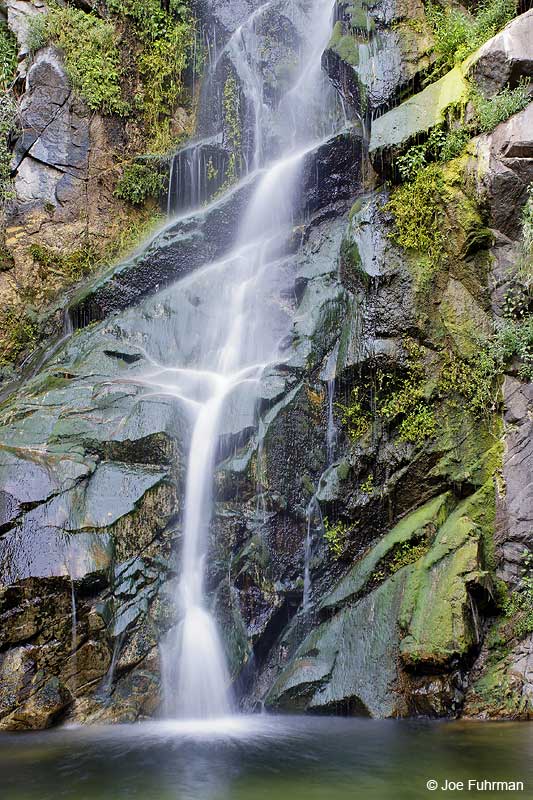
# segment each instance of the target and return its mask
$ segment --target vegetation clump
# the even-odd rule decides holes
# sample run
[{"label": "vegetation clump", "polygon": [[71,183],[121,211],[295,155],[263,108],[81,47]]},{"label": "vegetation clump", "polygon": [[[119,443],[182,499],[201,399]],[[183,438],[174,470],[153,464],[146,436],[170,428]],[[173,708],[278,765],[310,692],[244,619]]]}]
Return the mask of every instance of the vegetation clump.
[{"label": "vegetation clump", "polygon": [[485,133],[492,131],[495,127],[526,107],[530,101],[527,83],[523,82],[513,89],[506,87],[490,98],[486,98],[479,90],[473,89],[471,95],[476,115],[476,120],[472,127],[471,136],[478,132]]},{"label": "vegetation clump", "polygon": [[530,551],[526,550],[522,553],[522,559],[521,578],[516,590],[508,595],[503,602],[503,608],[506,617],[512,619],[513,636],[520,640],[533,632],[533,555]]},{"label": "vegetation clump", "polygon": [[134,106],[143,114],[150,141],[151,152],[161,153],[168,151],[173,145],[171,126],[173,112],[178,103],[187,101],[184,79],[185,71],[190,61],[191,53],[195,40],[195,22],[190,10],[190,4],[181,0],[170,0],[165,4],[157,0],[106,0],[109,11],[120,19],[130,21],[134,28],[138,45],[135,58],[140,78],[140,86],[134,98]]},{"label": "vegetation clump", "polygon": [[345,550],[349,534],[349,527],[339,520],[334,523],[330,522],[326,516],[323,520],[324,526],[324,539],[330,552],[335,559],[340,559]]},{"label": "vegetation clump", "polygon": [[480,343],[479,349],[476,356],[468,359],[461,358],[450,352],[446,353],[443,366],[439,375],[438,390],[442,396],[446,397],[454,404],[454,397],[461,397],[460,407],[465,408],[476,418],[485,417],[495,410],[498,377],[501,373],[501,361],[496,357],[490,342]]},{"label": "vegetation clump", "polygon": [[386,560],[380,564],[379,569],[375,570],[371,577],[371,582],[382,582],[393,575],[404,567],[414,563],[424,556],[429,550],[430,544],[426,535],[425,538],[402,542],[396,545]]},{"label": "vegetation clump", "polygon": [[123,76],[118,40],[118,36],[112,23],[100,18],[96,15],[68,5],[63,7],[53,3],[46,14],[37,14],[31,17],[28,43],[30,48],[34,52],[50,42],[54,42],[62,51],[64,56],[65,70],[73,88],[85,101],[90,109],[100,111],[106,114],[126,115],[129,111],[129,104],[122,98],[121,83]]},{"label": "vegetation clump", "polygon": [[350,438],[355,441],[361,437],[371,426],[372,418],[370,411],[364,408],[362,394],[359,386],[352,389],[349,402],[347,404],[337,403],[335,404],[341,415],[341,422],[343,426],[347,431]]},{"label": "vegetation clump", "polygon": [[9,145],[9,136],[15,127],[17,110],[15,101],[10,90],[15,76],[17,65],[17,45],[15,37],[9,30],[5,22],[0,22],[0,207],[13,197],[11,177],[11,153]]},{"label": "vegetation clump", "polygon": [[236,80],[232,75],[226,79],[224,86],[223,100],[224,120],[224,128],[228,149],[230,153],[225,175],[225,181],[221,191],[224,190],[236,180],[242,169],[242,144],[241,121],[240,94],[238,85]]},{"label": "vegetation clump", "polygon": [[14,305],[10,305],[0,310],[0,367],[10,366],[26,353],[32,351],[36,345],[38,338],[38,326],[26,310]]},{"label": "vegetation clump", "polygon": [[52,275],[61,280],[62,285],[72,284],[91,272],[95,263],[98,259],[98,254],[96,250],[91,244],[87,243],[81,247],[69,253],[63,253],[43,245],[34,243],[29,248],[29,253],[40,270],[40,277],[44,278]]},{"label": "vegetation clump", "polygon": [[[428,439],[434,437],[438,428],[435,412],[429,401],[425,396],[425,387],[427,376],[422,349],[414,340],[407,338],[403,342],[407,357],[406,363],[401,370],[392,372],[378,366],[368,383],[366,393],[358,386],[352,390],[350,403],[346,405],[336,404],[342,413],[341,421],[351,439],[356,441],[370,428],[374,419],[384,424],[397,424],[398,441],[411,443],[420,446]],[[373,490],[373,481],[364,484],[361,490],[371,494]]]},{"label": "vegetation clump", "polygon": [[474,14],[453,6],[443,7],[432,0],[428,0],[426,7],[426,16],[430,24],[434,38],[434,47],[437,57],[435,71],[431,77],[445,69],[449,69],[466,58],[492,37],[516,15],[517,0],[482,0],[476,7]]},{"label": "vegetation clump", "polygon": [[130,202],[134,205],[142,205],[149,197],[158,198],[163,190],[166,182],[165,176],[160,173],[151,163],[138,161],[125,167],[115,189],[115,195]]},{"label": "vegetation clump", "polygon": [[394,230],[391,238],[404,249],[417,251],[427,258],[434,264],[439,264],[444,256],[444,236],[443,232],[444,206],[443,196],[445,187],[442,173],[438,165],[430,164],[417,169],[411,180],[397,188],[392,194],[385,208],[394,216]]}]

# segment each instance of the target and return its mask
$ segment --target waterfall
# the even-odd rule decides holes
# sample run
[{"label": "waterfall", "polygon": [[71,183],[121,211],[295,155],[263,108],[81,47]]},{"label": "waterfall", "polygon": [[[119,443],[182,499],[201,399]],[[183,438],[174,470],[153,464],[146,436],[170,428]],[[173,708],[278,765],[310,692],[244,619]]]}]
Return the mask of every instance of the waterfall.
[{"label": "waterfall", "polygon": [[[264,105],[262,101],[259,68],[250,51],[257,12],[232,37],[230,50],[247,84],[253,88],[254,121],[252,126],[254,167],[260,168],[256,189],[244,213],[232,251],[226,257],[197,271],[174,286],[189,302],[184,322],[189,346],[180,365],[156,366],[148,380],[157,385],[172,383],[174,396],[180,399],[190,415],[192,428],[187,467],[179,575],[174,599],[179,620],[161,646],[164,707],[168,716],[195,717],[214,717],[226,715],[232,707],[228,689],[230,682],[221,640],[206,597],[206,558],[213,507],[213,481],[220,435],[235,401],[254,409],[261,376],[266,366],[284,361],[282,346],[290,327],[290,317],[280,298],[291,276],[286,275],[284,258],[295,215],[299,179],[304,158],[342,127],[342,115],[337,115],[335,94],[321,70],[321,58],[330,36],[334,0],[315,0],[309,13],[307,39],[301,44],[298,67],[291,85],[272,112],[277,118],[277,139],[275,160],[265,164]],[[237,48],[247,49],[236,58]]]}]

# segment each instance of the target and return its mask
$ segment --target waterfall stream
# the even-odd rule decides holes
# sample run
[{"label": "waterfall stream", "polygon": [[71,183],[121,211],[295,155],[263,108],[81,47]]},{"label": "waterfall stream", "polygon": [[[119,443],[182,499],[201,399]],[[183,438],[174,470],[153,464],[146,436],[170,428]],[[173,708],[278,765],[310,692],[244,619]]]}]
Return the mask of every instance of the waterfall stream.
[{"label": "waterfall stream", "polygon": [[[213,480],[221,429],[226,416],[238,405],[245,406],[253,417],[262,373],[267,365],[284,361],[283,341],[289,331],[290,317],[283,301],[283,291],[290,283],[284,258],[294,219],[299,176],[304,157],[344,125],[334,91],[321,71],[321,56],[329,40],[334,0],[316,0],[310,8],[306,41],[301,44],[293,80],[274,110],[277,145],[268,162],[264,163],[267,109],[261,98],[262,84],[254,56],[256,11],[232,36],[229,47],[240,78],[252,90],[254,147],[251,166],[261,171],[257,186],[242,218],[232,252],[215,264],[208,265],[177,284],[174,290],[194,299],[186,334],[192,343],[187,361],[173,367],[156,365],[147,380],[157,386],[168,385],[190,413],[192,429],[186,477],[181,556],[175,601],[178,621],[162,644],[162,676],[165,711],[170,716],[193,717],[220,717],[230,712],[229,679],[223,648],[212,613],[207,605],[205,585],[206,558],[213,503]],[[195,187],[196,198],[203,196]]]}]

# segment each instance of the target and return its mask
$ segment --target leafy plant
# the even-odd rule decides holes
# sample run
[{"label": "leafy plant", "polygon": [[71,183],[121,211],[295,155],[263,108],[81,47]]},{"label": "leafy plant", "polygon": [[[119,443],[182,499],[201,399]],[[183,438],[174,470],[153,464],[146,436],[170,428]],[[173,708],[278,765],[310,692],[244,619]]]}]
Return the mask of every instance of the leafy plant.
[{"label": "leafy plant", "polygon": [[347,404],[336,403],[336,408],[341,412],[341,423],[347,430],[348,434],[352,440],[357,440],[366,432],[371,424],[372,418],[370,412],[364,409],[360,387],[356,387],[351,391],[350,400]]},{"label": "leafy plant", "polygon": [[346,545],[349,532],[349,528],[343,523],[340,520],[331,524],[326,516],[323,520],[324,526],[324,538],[329,550],[335,559],[339,559],[343,555]]},{"label": "leafy plant", "polygon": [[451,353],[447,353],[439,376],[438,389],[441,395],[450,398],[457,396],[461,398],[461,408],[465,407],[476,417],[484,417],[493,411],[496,403],[497,379],[502,367],[502,359],[497,356],[491,341],[485,343],[481,342],[476,356],[469,359],[462,359]]},{"label": "leafy plant", "polygon": [[533,632],[533,555],[530,551],[525,550],[522,555],[522,559],[521,578],[516,591],[510,594],[504,603],[504,610],[507,617],[513,618],[513,633],[518,639],[522,639],[527,635]]},{"label": "leafy plant", "polygon": [[16,72],[18,60],[18,48],[16,38],[9,29],[6,22],[0,21],[0,90],[5,91],[12,83]]},{"label": "leafy plant", "polygon": [[92,14],[70,6],[63,7],[53,4],[47,14],[34,15],[30,24],[29,44],[32,50],[38,49],[49,42],[54,42],[63,52],[66,72],[74,90],[78,92],[90,108],[108,114],[114,113],[125,115],[129,110],[128,104],[123,100],[121,90],[122,71],[117,36],[113,24]]},{"label": "leafy plant", "polygon": [[443,199],[444,181],[438,165],[431,164],[418,170],[411,181],[395,189],[385,207],[394,216],[394,230],[391,237],[405,249],[418,251],[423,255],[429,257],[433,263],[439,264],[444,256],[444,237],[442,226],[444,215],[444,204]]},{"label": "leafy plant", "polygon": [[136,162],[125,167],[115,189],[115,195],[130,202],[134,205],[141,205],[150,197],[158,198],[161,193],[165,184],[165,176],[155,169],[152,164]]},{"label": "leafy plant", "polygon": [[370,473],[364,482],[360,486],[361,492],[367,495],[372,495],[374,491],[374,477],[372,473]]},{"label": "leafy plant", "polygon": [[477,128],[479,132],[490,132],[499,124],[527,106],[530,100],[528,89],[526,83],[522,83],[513,89],[506,87],[491,98],[486,98],[477,90],[473,90],[471,95],[477,118]]},{"label": "leafy plant", "polygon": [[9,145],[9,137],[16,125],[17,107],[14,98],[10,92],[6,90],[0,90],[0,207],[12,199],[14,195],[11,177],[11,162],[12,154]]},{"label": "leafy plant", "polygon": [[472,53],[493,36],[516,15],[517,0],[485,0],[478,4],[474,15],[454,7],[449,6],[443,7],[430,0],[426,7],[426,16],[431,26],[434,38],[434,48],[437,55],[436,67],[431,78],[444,69],[449,69]]},{"label": "leafy plant", "polygon": [[434,410],[428,404],[422,403],[406,416],[399,426],[398,435],[399,441],[408,442],[416,445],[423,443],[426,439],[431,438],[437,433],[438,425]]},{"label": "leafy plant", "polygon": [[161,153],[168,151],[174,144],[171,130],[172,114],[178,103],[185,100],[184,73],[188,65],[195,40],[195,25],[188,3],[171,0],[166,9],[160,0],[107,0],[108,10],[118,16],[129,20],[133,24],[139,45],[136,55],[136,61],[141,81],[141,87],[135,98],[135,104],[143,114],[150,138],[150,148],[152,152]]},{"label": "leafy plant", "polygon": [[401,542],[396,545],[385,561],[381,563],[379,568],[372,575],[371,580],[374,582],[381,582],[394,574],[404,567],[417,561],[425,555],[429,549],[429,543],[426,535],[422,540]]}]

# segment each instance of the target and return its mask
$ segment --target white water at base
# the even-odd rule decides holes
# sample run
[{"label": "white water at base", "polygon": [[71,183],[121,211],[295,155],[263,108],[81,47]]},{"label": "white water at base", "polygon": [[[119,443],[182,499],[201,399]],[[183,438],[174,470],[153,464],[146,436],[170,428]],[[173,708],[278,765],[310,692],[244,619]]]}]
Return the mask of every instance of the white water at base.
[{"label": "white water at base", "polygon": [[[290,318],[280,298],[284,286],[283,255],[293,219],[294,200],[304,157],[338,127],[334,112],[334,95],[321,70],[321,57],[329,38],[335,0],[314,0],[309,17],[308,40],[303,43],[295,81],[279,105],[280,157],[266,168],[246,211],[233,252],[217,264],[215,272],[209,267],[177,284],[175,290],[194,300],[187,321],[187,337],[192,342],[190,359],[183,367],[156,367],[146,381],[156,387],[164,387],[182,402],[193,418],[186,481],[180,573],[175,599],[178,621],[161,645],[164,706],[167,717],[218,718],[230,713],[231,705],[228,674],[223,647],[213,615],[207,605],[205,587],[206,558],[213,504],[213,482],[219,438],[225,417],[230,412],[230,400],[242,393],[253,414],[256,398],[254,391],[266,366],[283,360],[279,345],[289,330]],[[247,43],[246,22],[232,42],[233,49]],[[256,159],[261,157],[262,139],[256,131]],[[255,125],[261,127],[262,104],[258,101]]]}]

